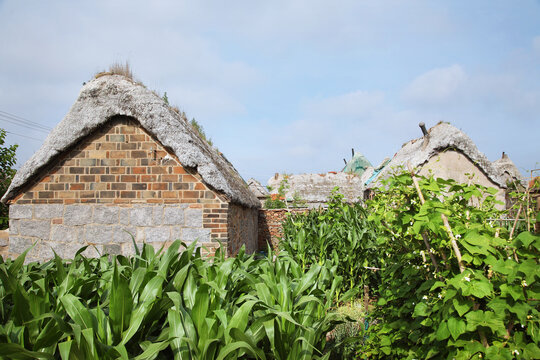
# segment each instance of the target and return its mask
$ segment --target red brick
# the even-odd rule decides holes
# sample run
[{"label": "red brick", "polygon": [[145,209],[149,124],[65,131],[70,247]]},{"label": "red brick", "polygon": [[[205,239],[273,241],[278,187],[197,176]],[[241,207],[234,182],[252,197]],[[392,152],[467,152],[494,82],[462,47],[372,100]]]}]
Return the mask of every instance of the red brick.
[{"label": "red brick", "polygon": [[84,190],[84,184],[70,184],[70,190]]},{"label": "red brick", "polygon": [[131,170],[133,174],[146,174],[146,167],[132,167]]},{"label": "red brick", "polygon": [[123,182],[136,182],[137,180],[137,176],[135,175],[121,175],[120,177],[120,181]]}]

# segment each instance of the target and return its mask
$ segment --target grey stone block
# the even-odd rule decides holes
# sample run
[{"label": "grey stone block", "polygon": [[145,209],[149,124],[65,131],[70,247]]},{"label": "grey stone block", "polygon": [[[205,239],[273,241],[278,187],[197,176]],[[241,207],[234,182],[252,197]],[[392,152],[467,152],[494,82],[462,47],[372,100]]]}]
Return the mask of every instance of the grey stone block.
[{"label": "grey stone block", "polygon": [[137,228],[136,241],[137,242],[141,242],[141,243],[145,242],[145,228]]},{"label": "grey stone block", "polygon": [[162,206],[157,206],[153,207],[153,225],[156,226],[162,225],[164,221],[164,210]]},{"label": "grey stone block", "polygon": [[105,244],[107,245],[103,245],[103,254],[113,255],[117,255],[122,254],[122,248],[120,244]]},{"label": "grey stone block", "polygon": [[85,228],[85,241],[90,244],[105,244],[115,242],[113,237],[114,233],[113,231],[113,227],[109,226],[101,225],[86,225]]},{"label": "grey stone block", "polygon": [[9,220],[9,234],[12,235],[18,235],[19,233],[19,220]]},{"label": "grey stone block", "polygon": [[36,237],[42,239],[48,240],[50,235],[50,231],[51,225],[49,220],[21,220],[19,223],[19,232],[21,236],[27,236]]},{"label": "grey stone block", "polygon": [[9,237],[4,237],[0,236],[0,246],[9,246]]},{"label": "grey stone block", "polygon": [[170,240],[170,228],[168,227],[157,227],[151,228],[150,227],[143,229],[145,230],[145,234],[146,242],[150,243],[159,242],[165,242]]},{"label": "grey stone block", "polygon": [[202,209],[187,208],[186,210],[185,208],[185,226],[190,227],[198,228],[202,227],[202,221],[203,213]]},{"label": "grey stone block", "polygon": [[51,241],[65,243],[78,243],[80,247],[83,240],[81,234],[83,230],[81,227],[62,225],[53,224],[51,230]]},{"label": "grey stone block", "polygon": [[63,215],[64,205],[58,204],[35,204],[34,209],[35,219],[44,219],[61,218]]},{"label": "grey stone block", "polygon": [[65,205],[64,220],[64,225],[84,225],[92,223],[92,213],[93,207],[90,205]]},{"label": "grey stone block", "polygon": [[137,232],[137,228],[130,226],[126,226],[116,225],[118,226],[113,226],[113,240],[115,243],[119,243],[132,242],[132,235],[134,240],[135,238],[136,240]]},{"label": "grey stone block", "polygon": [[210,242],[211,238],[210,233],[211,235],[210,229],[198,228],[183,228],[182,231],[182,241],[192,243],[190,242],[196,241],[201,243]]},{"label": "grey stone block", "polygon": [[13,255],[18,255],[22,253],[33,244],[32,240],[28,238],[25,238],[17,236],[18,237],[10,237],[9,244],[9,252]]},{"label": "grey stone block", "polygon": [[[58,245],[47,241],[40,241],[29,253],[30,256],[28,260],[32,260],[41,262],[49,260],[54,258],[53,246],[53,245]],[[57,246],[54,249],[57,254],[62,250]]]},{"label": "grey stone block", "polygon": [[9,208],[9,215],[10,219],[30,219],[32,218],[33,210],[33,205],[29,204],[30,205],[10,205]]},{"label": "grey stone block", "polygon": [[129,225],[130,223],[130,215],[131,209],[129,208],[120,208],[119,213],[119,223],[123,225]]},{"label": "grey stone block", "polygon": [[87,247],[85,251],[82,252],[82,255],[89,258],[95,258],[100,257],[103,253],[103,245],[97,244],[91,244],[91,245]]},{"label": "grey stone block", "polygon": [[74,255],[85,245],[78,243],[59,243],[51,247],[58,253],[59,257],[60,256],[64,259],[72,259],[76,256]]},{"label": "grey stone block", "polygon": [[119,220],[118,218],[119,212],[119,208],[114,206],[96,206],[94,209],[93,222],[100,224],[117,224]]},{"label": "grey stone block", "polygon": [[184,223],[184,208],[182,207],[166,207],[164,210],[164,224],[173,225],[183,225]]},{"label": "grey stone block", "polygon": [[[125,244],[121,244],[122,248],[122,255],[127,256],[132,256],[136,254],[135,247],[134,249],[133,243],[123,243]],[[141,252],[144,244],[145,243],[136,243],[140,253],[140,250]]]},{"label": "grey stone block", "polygon": [[182,240],[182,227],[178,226],[173,226],[175,227],[171,227],[171,240],[173,241],[178,240]]},{"label": "grey stone block", "polygon": [[131,209],[130,216],[130,221],[131,225],[142,226],[151,226],[153,221],[153,207],[137,207]]}]

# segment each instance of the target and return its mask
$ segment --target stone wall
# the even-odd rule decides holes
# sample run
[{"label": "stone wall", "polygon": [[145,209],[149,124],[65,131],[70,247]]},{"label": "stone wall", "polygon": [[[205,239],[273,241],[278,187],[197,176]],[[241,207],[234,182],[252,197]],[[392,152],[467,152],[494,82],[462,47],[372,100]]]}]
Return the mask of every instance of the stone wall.
[{"label": "stone wall", "polygon": [[0,230],[0,256],[5,259],[6,259],[8,255],[9,243],[9,229],[5,229],[7,230]]},{"label": "stone wall", "polygon": [[229,253],[235,255],[241,247],[242,245],[246,244],[246,252],[251,253],[257,251],[257,245],[255,241],[249,242],[244,241],[247,239],[257,239],[258,233],[258,209],[248,208],[233,204],[232,203],[229,207],[227,226],[229,232],[228,245]]},{"label": "stone wall", "polygon": [[283,236],[283,232],[282,223],[290,213],[303,213],[310,210],[308,209],[259,209],[258,224],[258,248],[263,251],[267,249],[267,244],[271,244],[272,249],[277,250],[280,238]]},{"label": "stone wall", "polygon": [[[135,121],[124,117],[118,117],[70,149],[57,160],[52,167],[43,170],[40,175],[10,203],[10,235],[9,256],[15,256],[34,243],[38,243],[28,256],[28,260],[44,260],[53,256],[52,248],[62,257],[72,257],[81,246],[91,245],[85,253],[92,256],[98,253],[131,254],[133,250],[131,234],[139,244],[144,241],[152,244],[156,247],[167,246],[175,239],[191,242],[197,239],[212,253],[220,242],[228,243],[228,201],[224,196],[205,185],[196,171],[182,166],[176,156],[163,147]],[[234,241],[255,242],[256,237],[237,239],[236,234]]]},{"label": "stone wall", "polygon": [[157,249],[162,246],[166,247],[176,239],[189,243],[196,240],[212,252],[219,244],[212,239],[210,229],[203,228],[203,210],[200,204],[161,204],[147,205],[137,204],[129,207],[122,205],[100,205],[96,204],[74,205],[28,204],[28,205],[10,205],[10,230],[9,255],[14,258],[33,244],[37,243],[27,257],[28,261],[41,260],[53,257],[53,250],[62,258],[72,258],[82,246],[90,245],[84,255],[95,256],[99,254],[121,254],[128,255],[134,253],[132,237],[140,246],[145,241]]}]

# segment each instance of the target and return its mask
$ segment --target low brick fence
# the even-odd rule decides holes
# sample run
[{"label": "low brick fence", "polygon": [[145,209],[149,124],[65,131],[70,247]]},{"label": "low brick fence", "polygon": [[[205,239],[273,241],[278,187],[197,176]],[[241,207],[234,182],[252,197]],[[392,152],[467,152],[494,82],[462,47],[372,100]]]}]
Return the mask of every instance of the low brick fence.
[{"label": "low brick fence", "polygon": [[267,244],[271,244],[272,249],[276,250],[278,247],[279,241],[283,235],[283,230],[282,223],[290,213],[304,213],[310,210],[306,208],[302,208],[298,209],[261,209],[259,212],[258,237],[258,247],[261,252],[267,249]]}]

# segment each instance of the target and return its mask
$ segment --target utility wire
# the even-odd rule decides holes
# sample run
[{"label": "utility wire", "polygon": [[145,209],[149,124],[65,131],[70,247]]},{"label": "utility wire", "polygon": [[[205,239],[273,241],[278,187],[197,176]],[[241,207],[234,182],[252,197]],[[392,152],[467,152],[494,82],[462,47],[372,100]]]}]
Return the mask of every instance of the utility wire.
[{"label": "utility wire", "polygon": [[39,139],[32,137],[20,134],[5,130],[7,131],[5,132],[13,135],[19,136],[30,139],[41,142],[44,140],[40,139]]},{"label": "utility wire", "polygon": [[33,130],[38,131],[44,132],[45,133],[49,133],[49,130],[47,130],[40,128],[32,126],[27,125],[18,121],[15,121],[8,118],[4,118],[2,114],[0,114],[0,121],[8,122],[16,125],[19,126]]},{"label": "utility wire", "polygon": [[41,128],[41,129],[49,131],[53,129],[49,127],[41,124],[13,114],[0,110],[0,115],[4,118],[8,118],[19,122],[24,123],[27,125]]}]

